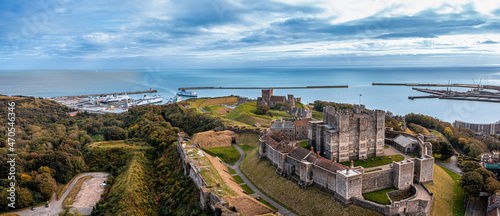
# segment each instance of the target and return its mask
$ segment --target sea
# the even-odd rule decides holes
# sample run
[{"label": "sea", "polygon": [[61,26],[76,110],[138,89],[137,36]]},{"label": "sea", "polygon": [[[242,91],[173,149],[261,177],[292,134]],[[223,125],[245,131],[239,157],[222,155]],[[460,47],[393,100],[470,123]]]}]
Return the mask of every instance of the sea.
[{"label": "sea", "polygon": [[[301,98],[303,103],[311,103],[317,100],[356,104],[365,104],[368,109],[377,109],[389,111],[398,115],[404,115],[410,113],[418,113],[430,116],[449,122],[457,120],[475,123],[492,123],[500,120],[500,103],[496,103],[434,99],[422,99],[410,100],[407,96],[421,96],[427,94],[414,91],[411,87],[401,86],[373,86],[372,82],[395,83],[456,83],[500,85],[500,67],[495,65],[490,67],[361,67],[327,68],[255,68],[233,69],[191,69],[167,70],[151,68],[132,70],[0,70],[0,94],[7,95],[21,95],[39,97],[48,97],[140,91],[156,89],[166,102],[170,98],[174,97],[180,87],[261,87],[347,85],[349,88],[322,89],[274,89],[274,95],[284,95],[291,94]],[[258,98],[261,94],[259,89],[239,90],[233,90],[212,89],[210,90],[196,90],[199,97],[215,97],[231,95],[237,95],[252,98]],[[465,91],[470,90],[463,88],[453,88],[450,90]],[[132,95],[132,97],[139,98],[145,95]]]}]

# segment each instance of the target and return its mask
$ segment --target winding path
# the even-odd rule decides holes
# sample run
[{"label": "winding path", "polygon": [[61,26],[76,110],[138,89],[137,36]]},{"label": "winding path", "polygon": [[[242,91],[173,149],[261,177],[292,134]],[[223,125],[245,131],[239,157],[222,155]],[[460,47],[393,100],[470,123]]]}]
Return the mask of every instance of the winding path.
[{"label": "winding path", "polygon": [[264,194],[248,180],[244,174],[240,171],[239,166],[241,162],[244,158],[245,156],[245,152],[238,146],[233,144],[234,147],[239,151],[241,156],[240,156],[239,160],[234,164],[236,165],[231,165],[224,163],[227,166],[231,168],[236,171],[236,172],[251,189],[263,199],[270,203],[271,205],[275,206],[282,215],[297,216],[297,215],[292,212],[268,197]]},{"label": "winding path", "polygon": [[461,176],[462,175],[462,171],[457,165],[457,155],[453,155],[451,158],[450,162],[446,163],[440,162],[435,160],[435,164],[441,165],[442,166],[456,173]]},{"label": "winding path", "polygon": [[95,178],[105,178],[109,177],[109,173],[104,173],[97,172],[93,173],[85,173],[78,176],[74,179],[70,185],[63,194],[59,200],[56,200],[56,194],[54,193],[52,197],[48,208],[43,207],[45,206],[36,207],[34,211],[30,209],[23,210],[18,212],[11,212],[9,213],[16,214],[17,214],[21,216],[58,216],[59,213],[63,211],[62,204],[64,200],[68,195],[69,193],[76,184],[80,178],[87,176],[92,176]]}]

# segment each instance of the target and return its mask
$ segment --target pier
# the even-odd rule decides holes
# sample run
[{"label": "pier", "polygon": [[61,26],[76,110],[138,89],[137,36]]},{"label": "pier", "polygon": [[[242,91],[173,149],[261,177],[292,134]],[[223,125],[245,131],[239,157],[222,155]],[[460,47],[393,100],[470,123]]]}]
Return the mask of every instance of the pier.
[{"label": "pier", "polygon": [[81,98],[90,97],[99,96],[116,95],[134,94],[152,93],[156,93],[157,91],[158,90],[149,89],[151,90],[143,91],[125,92],[116,93],[112,93],[94,94],[85,95],[69,96],[61,96],[64,97],[74,97]]},{"label": "pier", "polygon": [[487,102],[491,102],[500,103],[500,95],[498,94],[483,94],[479,93],[459,92],[454,92],[442,90],[436,90],[416,88],[414,86],[412,89],[417,91],[427,93],[432,95],[422,96],[410,96],[407,98],[412,100],[416,99],[435,98],[441,99],[460,100],[474,101]]},{"label": "pier", "polygon": [[437,87],[451,87],[470,88],[480,88],[500,91],[500,86],[491,85],[487,85],[467,84],[446,84],[426,83],[378,83],[373,82],[372,85],[376,85],[395,86],[418,86]]},{"label": "pier", "polygon": [[295,87],[221,87],[223,86],[215,87],[183,87],[177,89],[179,90],[194,90],[213,89],[305,89],[324,88],[348,88],[348,85],[337,85],[335,86],[315,86]]}]

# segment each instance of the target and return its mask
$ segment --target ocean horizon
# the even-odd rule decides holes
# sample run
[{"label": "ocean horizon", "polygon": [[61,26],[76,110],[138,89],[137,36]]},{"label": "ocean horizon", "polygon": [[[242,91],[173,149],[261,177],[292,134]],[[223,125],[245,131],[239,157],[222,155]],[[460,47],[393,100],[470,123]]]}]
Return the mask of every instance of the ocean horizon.
[{"label": "ocean horizon", "polygon": [[[379,109],[389,111],[398,115],[404,115],[410,113],[419,113],[431,116],[449,122],[457,120],[475,123],[492,123],[500,120],[500,104],[488,102],[466,101],[435,99],[422,99],[410,100],[407,96],[421,96],[427,94],[414,91],[411,87],[399,86],[372,86],[372,82],[397,83],[437,83],[441,84],[454,83],[493,85],[500,85],[500,66],[490,66],[488,67],[354,67],[332,68],[264,68],[242,69],[192,69],[162,70],[158,69],[112,70],[0,70],[0,79],[3,83],[0,87],[0,94],[9,95],[21,95],[39,97],[49,97],[139,91],[154,89],[165,99],[174,97],[179,87],[199,87],[203,86],[214,87],[263,87],[349,85],[349,88],[329,89],[275,89],[274,94],[279,95],[293,94],[301,98],[303,103],[311,103],[317,100],[356,104],[365,104],[368,109]],[[231,95],[236,95],[252,98],[258,98],[261,94],[259,89],[247,90],[226,90],[213,89],[209,90],[197,90],[198,97],[217,97]],[[465,91],[470,90],[465,88],[452,88],[453,91]],[[134,98],[140,98],[142,95],[130,95]]]}]

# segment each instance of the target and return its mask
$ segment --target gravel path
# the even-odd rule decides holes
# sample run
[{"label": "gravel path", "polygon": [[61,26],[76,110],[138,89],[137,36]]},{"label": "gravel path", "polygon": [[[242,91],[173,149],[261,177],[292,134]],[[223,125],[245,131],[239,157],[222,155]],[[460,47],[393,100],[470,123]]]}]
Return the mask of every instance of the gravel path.
[{"label": "gravel path", "polygon": [[251,189],[263,199],[270,203],[271,205],[275,206],[282,215],[297,216],[297,215],[287,209],[265,195],[250,182],[243,173],[239,170],[239,166],[241,162],[244,158],[245,156],[245,152],[238,146],[233,144],[234,147],[239,151],[241,155],[239,160],[234,164],[236,165],[229,165],[225,163],[224,164],[229,167],[236,171],[236,172]]},{"label": "gravel path", "polygon": [[62,206],[62,204],[64,200],[80,178],[87,176],[92,176],[95,178],[105,178],[109,177],[109,173],[85,173],[78,176],[73,180],[71,184],[64,193],[59,200],[56,200],[56,194],[54,193],[51,200],[48,208],[42,207],[44,206],[36,207],[34,211],[30,209],[25,210],[17,212],[11,212],[11,213],[20,215],[21,216],[58,216],[59,213],[63,211]]}]

